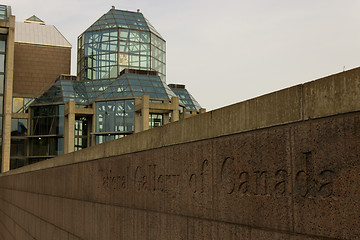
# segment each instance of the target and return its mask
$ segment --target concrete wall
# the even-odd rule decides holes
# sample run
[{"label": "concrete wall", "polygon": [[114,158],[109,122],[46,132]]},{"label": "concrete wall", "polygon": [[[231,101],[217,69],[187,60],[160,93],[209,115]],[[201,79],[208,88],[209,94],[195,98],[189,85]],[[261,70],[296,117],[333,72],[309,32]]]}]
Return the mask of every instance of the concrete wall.
[{"label": "concrete wall", "polygon": [[360,239],[360,80],[360,68],[270,94],[117,140],[11,171],[0,176],[0,239],[216,239]]},{"label": "concrete wall", "polygon": [[16,66],[14,70],[14,96],[37,96],[39,92],[47,90],[46,87],[50,87],[49,84],[55,81],[56,78],[61,74],[70,74],[71,48],[65,47],[49,46],[20,43],[15,43],[15,56],[14,65]]}]

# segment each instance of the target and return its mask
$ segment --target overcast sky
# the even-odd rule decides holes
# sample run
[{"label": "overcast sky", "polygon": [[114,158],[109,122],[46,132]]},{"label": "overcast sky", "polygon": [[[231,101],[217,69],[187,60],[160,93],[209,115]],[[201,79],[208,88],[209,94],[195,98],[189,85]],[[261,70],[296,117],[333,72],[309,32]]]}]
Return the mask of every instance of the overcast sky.
[{"label": "overcast sky", "polygon": [[55,25],[73,46],[72,56],[72,73],[76,74],[76,39],[83,31],[112,7],[134,11],[138,8],[167,41],[167,83],[178,83],[185,84],[187,88],[203,107],[208,111],[288,87],[329,75],[353,68],[360,66],[360,0],[221,0],[177,0],[124,0],[120,1],[108,0],[2,0],[3,4],[10,5],[17,21],[22,21],[34,14],[50,25]]}]

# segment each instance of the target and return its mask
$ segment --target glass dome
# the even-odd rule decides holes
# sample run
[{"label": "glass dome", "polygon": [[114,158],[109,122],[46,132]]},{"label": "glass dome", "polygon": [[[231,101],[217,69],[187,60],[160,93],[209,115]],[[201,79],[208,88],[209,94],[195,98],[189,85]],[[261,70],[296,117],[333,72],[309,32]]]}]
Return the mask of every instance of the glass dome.
[{"label": "glass dome", "polygon": [[85,32],[78,37],[78,75],[81,80],[95,80],[116,78],[123,69],[127,68],[152,71],[157,71],[162,81],[166,82],[166,45],[165,41],[158,32],[140,12],[132,12],[121,10],[111,9],[86,30]]}]

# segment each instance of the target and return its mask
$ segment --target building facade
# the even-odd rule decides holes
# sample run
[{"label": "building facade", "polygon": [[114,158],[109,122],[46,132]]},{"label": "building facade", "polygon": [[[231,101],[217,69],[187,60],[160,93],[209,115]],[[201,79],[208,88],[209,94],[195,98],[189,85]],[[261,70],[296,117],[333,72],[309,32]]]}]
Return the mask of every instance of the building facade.
[{"label": "building facade", "polygon": [[[13,44],[16,49],[8,50],[3,54],[11,52],[13,59],[13,89],[5,89],[4,96],[9,96],[8,102],[4,101],[4,107],[9,106],[10,117],[6,123],[6,110],[3,115],[2,172],[49,158],[78,150],[145,130],[179,120],[205,111],[186,89],[184,85],[174,84],[166,85],[166,42],[159,33],[141,13],[119,10],[112,8],[78,37],[78,46],[77,50],[78,62],[77,76],[70,76],[70,57],[71,45],[54,26],[47,25],[35,15],[20,23],[14,23]],[[10,130],[7,136],[5,126]],[[11,21],[4,20],[9,26]],[[9,38],[9,33],[3,37]],[[25,84],[32,84],[28,88]]]}]

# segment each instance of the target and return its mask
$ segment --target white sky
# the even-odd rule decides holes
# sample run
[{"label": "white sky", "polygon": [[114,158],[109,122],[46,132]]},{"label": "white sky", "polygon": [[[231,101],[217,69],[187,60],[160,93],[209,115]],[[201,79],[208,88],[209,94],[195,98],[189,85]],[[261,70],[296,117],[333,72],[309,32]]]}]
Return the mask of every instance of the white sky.
[{"label": "white sky", "polygon": [[167,41],[167,83],[178,83],[185,84],[187,88],[204,108],[211,110],[291,86],[343,71],[343,66],[347,70],[360,66],[360,33],[359,29],[360,17],[360,0],[221,0],[177,0],[124,0],[120,1],[108,0],[3,0],[2,4],[10,5],[17,21],[22,21],[34,14],[50,25],[55,25],[73,46],[72,73],[76,74],[76,40],[81,33],[114,5],[118,9],[134,10],[139,9]]}]

